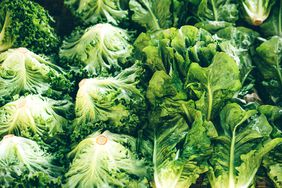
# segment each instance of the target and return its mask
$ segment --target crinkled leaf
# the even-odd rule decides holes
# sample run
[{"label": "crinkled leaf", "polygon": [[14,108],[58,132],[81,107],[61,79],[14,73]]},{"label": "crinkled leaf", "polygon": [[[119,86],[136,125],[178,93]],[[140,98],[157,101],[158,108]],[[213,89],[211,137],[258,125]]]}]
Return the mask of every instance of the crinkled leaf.
[{"label": "crinkled leaf", "polygon": [[81,22],[88,24],[95,24],[99,22],[106,22],[111,23],[115,25],[119,24],[122,20],[126,18],[128,14],[128,11],[123,8],[123,0],[65,0],[64,2],[67,7],[69,7],[72,12],[75,16],[81,20]]},{"label": "crinkled leaf", "polygon": [[141,182],[147,175],[147,169],[143,160],[139,160],[136,155],[136,142],[135,138],[125,135],[112,133],[108,131],[100,132],[102,131],[97,131],[92,134],[83,140],[69,153],[69,157],[73,159],[69,169],[66,175],[66,182],[65,187],[70,187],[72,188],[77,187],[81,188],[88,187],[130,187],[134,185],[134,182],[141,187],[143,183]]},{"label": "crinkled leaf", "polygon": [[90,73],[96,76],[104,73],[117,72],[121,70],[121,65],[126,63],[127,58],[131,56],[132,47],[129,43],[129,37],[128,33],[124,30],[106,23],[102,24],[99,24],[92,26],[81,32],[79,29],[74,31],[69,38],[64,41],[59,54],[62,59],[71,66],[76,67],[87,70]]}]

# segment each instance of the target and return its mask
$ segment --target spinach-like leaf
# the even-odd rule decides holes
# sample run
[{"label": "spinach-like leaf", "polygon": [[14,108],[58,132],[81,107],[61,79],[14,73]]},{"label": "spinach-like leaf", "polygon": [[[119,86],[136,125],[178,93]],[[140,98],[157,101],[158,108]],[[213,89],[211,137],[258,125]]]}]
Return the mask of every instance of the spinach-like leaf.
[{"label": "spinach-like leaf", "polygon": [[239,16],[238,6],[237,3],[231,0],[200,0],[199,5],[198,3],[194,9],[196,13],[195,16],[199,21],[195,26],[203,28],[211,32],[215,32],[219,30],[220,29],[233,25],[238,20]]},{"label": "spinach-like leaf", "polygon": [[268,139],[272,131],[272,127],[268,122],[265,116],[257,114],[257,110],[251,110],[245,111],[236,103],[226,104],[220,114],[220,125],[223,132],[214,140],[214,152],[211,159],[212,170],[208,173],[209,180],[212,188],[223,188],[227,187],[234,188],[246,188],[252,185],[257,171],[260,166],[262,159],[265,155],[278,145],[282,143],[282,138]]},{"label": "spinach-like leaf", "polygon": [[129,8],[133,11],[132,20],[136,22],[142,26],[148,31],[156,31],[161,29],[165,29],[173,26],[177,26],[177,13],[181,3],[176,0],[153,0],[155,1],[149,0],[130,0],[129,3]]},{"label": "spinach-like leaf", "polygon": [[258,69],[262,76],[262,79],[258,78],[257,80],[260,81],[264,89],[265,90],[261,91],[264,95],[266,92],[269,96],[270,100],[274,103],[278,104],[282,102],[282,97],[281,93],[282,89],[282,38],[277,36],[273,36],[270,40],[266,41],[259,46],[256,50],[257,54],[256,58],[258,58],[254,61],[256,64]]},{"label": "spinach-like leaf", "polygon": [[190,92],[194,94],[198,100],[196,103],[198,109],[202,111],[205,115],[207,120],[211,120],[218,111],[222,106],[226,100],[232,98],[237,91],[241,88],[240,78],[238,65],[236,63],[233,58],[225,53],[221,52],[215,55],[213,60],[210,66],[206,67],[202,67],[197,63],[192,63],[189,68],[187,81],[186,86]]},{"label": "spinach-like leaf", "polygon": [[260,29],[261,33],[263,33],[266,37],[277,36],[278,36],[282,37],[282,0],[277,0],[275,5],[273,7],[269,17],[268,18],[261,26],[260,24]]}]

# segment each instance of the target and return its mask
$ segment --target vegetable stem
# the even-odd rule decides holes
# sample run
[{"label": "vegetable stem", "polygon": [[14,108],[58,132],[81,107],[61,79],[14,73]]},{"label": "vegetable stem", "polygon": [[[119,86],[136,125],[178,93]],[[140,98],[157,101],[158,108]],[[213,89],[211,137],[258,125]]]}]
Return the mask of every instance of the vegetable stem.
[{"label": "vegetable stem", "polygon": [[218,21],[218,16],[217,11],[215,5],[214,0],[211,0],[213,12],[214,14],[215,21]]},{"label": "vegetable stem", "polygon": [[154,28],[156,28],[156,30],[160,30],[160,26],[159,26],[157,18],[155,17],[150,7],[151,6],[149,6],[145,3],[144,3],[146,6],[152,18],[152,20],[155,26]]},{"label": "vegetable stem", "polygon": [[230,148],[230,152],[229,167],[229,188],[235,188],[234,175],[234,159],[235,147],[235,143],[236,129],[238,125],[236,125],[232,133],[232,139]]},{"label": "vegetable stem", "polygon": [[246,119],[246,117],[245,117],[237,124],[236,124],[232,132],[232,139],[230,149],[229,167],[229,188],[235,188],[234,175],[234,168],[235,150],[236,134],[237,127],[241,125]]},{"label": "vegetable stem", "polygon": [[[10,47],[10,46],[5,45],[5,41],[4,40],[5,36],[5,31],[8,24],[10,20],[9,17],[10,19],[9,13],[6,13],[5,19],[0,33],[0,52],[4,51]],[[3,41],[4,42],[4,46],[3,43]]]},{"label": "vegetable stem", "polygon": [[282,0],[280,0],[280,5],[278,17],[278,32],[281,37],[282,35]]},{"label": "vegetable stem", "polygon": [[207,119],[209,122],[211,118],[212,108],[212,97],[213,99],[211,88],[209,84],[207,88],[208,90],[208,114]]},{"label": "vegetable stem", "polygon": [[282,86],[282,78],[281,69],[279,67],[279,63],[278,61],[275,69],[277,70],[277,73],[279,78],[280,86]]}]

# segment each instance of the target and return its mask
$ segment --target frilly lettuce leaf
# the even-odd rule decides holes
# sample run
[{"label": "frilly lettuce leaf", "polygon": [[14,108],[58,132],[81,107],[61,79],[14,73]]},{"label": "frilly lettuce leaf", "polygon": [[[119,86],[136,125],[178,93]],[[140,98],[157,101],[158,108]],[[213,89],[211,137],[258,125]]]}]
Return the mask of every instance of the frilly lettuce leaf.
[{"label": "frilly lettuce leaf", "polygon": [[138,63],[126,69],[115,77],[100,77],[87,79],[83,79],[79,84],[79,88],[76,96],[75,109],[74,130],[73,137],[82,137],[91,134],[95,128],[97,129],[105,128],[116,131],[134,134],[140,122],[139,114],[141,115],[145,109],[145,105],[144,98],[141,92],[137,87],[140,77],[143,72],[143,68]]},{"label": "frilly lettuce leaf", "polygon": [[1,86],[0,95],[0,100],[8,99],[15,95],[21,95],[26,93],[37,94],[41,94],[46,95],[51,97],[60,98],[70,89],[71,83],[66,77],[66,73],[62,69],[48,61],[44,58],[32,52],[25,48],[19,48],[15,49],[10,49],[7,51],[0,54],[0,88]]},{"label": "frilly lettuce leaf", "polygon": [[107,23],[103,24],[98,24],[90,27],[85,30],[80,29],[76,30],[64,41],[59,54],[63,61],[73,67],[80,69],[84,69],[91,74],[95,76],[102,74],[106,74],[110,72],[116,72],[120,71],[122,67],[121,65],[126,64],[127,58],[131,56],[132,46],[129,42],[129,36],[126,30],[113,26]]},{"label": "frilly lettuce leaf", "polygon": [[127,187],[131,188],[138,187],[146,187],[147,168],[144,161],[138,159],[135,153],[136,151],[136,141],[133,137],[121,134],[115,134],[108,131],[100,132],[102,131],[97,131],[92,134],[80,142],[68,155],[72,160],[70,167],[66,175],[66,182],[65,187],[71,187],[69,188],[80,187]]},{"label": "frilly lettuce leaf", "polygon": [[37,143],[29,139],[12,135],[6,135],[0,142],[0,179],[1,187],[27,187],[31,186],[42,187],[48,187],[59,186],[61,183],[61,179],[58,177],[63,169],[53,164],[53,157],[49,154],[42,150]]},{"label": "frilly lettuce leaf", "polygon": [[128,13],[128,11],[123,8],[123,0],[65,0],[64,2],[67,7],[70,8],[71,12],[82,22],[88,24],[95,24],[99,22],[107,22],[116,25],[121,21],[127,17]]}]

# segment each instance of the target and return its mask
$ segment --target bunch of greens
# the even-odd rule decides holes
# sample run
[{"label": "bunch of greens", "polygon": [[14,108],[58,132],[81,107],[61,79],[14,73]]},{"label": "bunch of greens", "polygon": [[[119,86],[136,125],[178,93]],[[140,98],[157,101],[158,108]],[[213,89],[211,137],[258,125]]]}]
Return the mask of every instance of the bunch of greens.
[{"label": "bunch of greens", "polygon": [[47,54],[55,52],[58,48],[59,42],[58,36],[57,36],[53,27],[54,21],[49,15],[46,10],[38,4],[28,0],[15,0],[11,1],[7,0],[0,1],[0,53],[10,48],[21,47],[26,47],[33,51],[37,53],[43,53]]},{"label": "bunch of greens", "polygon": [[[187,188],[196,185],[217,188],[243,188],[255,187],[261,178],[270,187],[280,188],[282,184],[282,44],[282,0],[136,0],[68,0],[52,1],[12,0],[0,0],[0,187],[72,187],[91,188]],[[45,9],[46,7],[55,17],[56,23]]]}]

